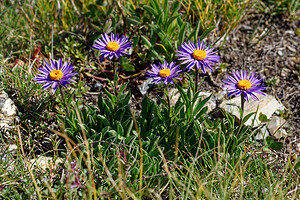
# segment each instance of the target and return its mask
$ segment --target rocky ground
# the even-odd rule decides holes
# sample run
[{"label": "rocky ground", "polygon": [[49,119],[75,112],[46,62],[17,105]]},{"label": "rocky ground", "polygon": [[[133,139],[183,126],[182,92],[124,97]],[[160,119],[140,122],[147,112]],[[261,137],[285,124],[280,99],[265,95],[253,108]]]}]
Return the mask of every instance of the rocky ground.
[{"label": "rocky ground", "polygon": [[224,72],[215,74],[213,76],[217,83],[221,84],[221,80],[230,70],[242,68],[259,73],[263,78],[267,89],[266,93],[275,97],[278,102],[284,106],[284,111],[280,117],[286,119],[286,123],[282,126],[289,135],[285,135],[280,139],[284,141],[285,147],[284,151],[288,154],[300,153],[300,75],[300,53],[299,55],[300,46],[299,21],[290,21],[282,16],[270,16],[259,13],[252,13],[245,18],[236,30],[232,32],[225,44],[226,48],[220,51],[222,57],[222,61],[228,64]]}]

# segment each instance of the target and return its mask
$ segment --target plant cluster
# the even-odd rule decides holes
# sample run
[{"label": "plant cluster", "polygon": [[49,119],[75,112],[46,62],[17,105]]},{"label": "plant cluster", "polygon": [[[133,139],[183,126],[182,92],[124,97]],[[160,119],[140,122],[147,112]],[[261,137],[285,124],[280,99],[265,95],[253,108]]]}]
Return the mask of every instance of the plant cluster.
[{"label": "plant cluster", "polygon": [[[2,87],[10,88],[11,83],[19,98],[24,120],[29,117],[36,119],[36,126],[46,118],[50,118],[50,112],[55,113],[60,130],[50,128],[52,132],[64,139],[65,149],[59,150],[60,156],[64,158],[63,172],[49,169],[37,180],[37,170],[32,171],[28,159],[32,154],[26,155],[23,149],[23,141],[18,127],[19,149],[13,166],[0,166],[0,194],[5,198],[25,199],[23,198],[82,199],[222,199],[238,198],[250,199],[299,198],[297,181],[291,181],[299,174],[300,161],[290,158],[278,166],[272,164],[276,151],[281,149],[283,144],[270,137],[266,138],[262,147],[256,148],[255,135],[261,130],[244,124],[251,116],[258,115],[261,122],[267,121],[266,116],[256,112],[244,115],[244,107],[250,98],[258,102],[257,94],[265,95],[263,81],[254,71],[248,77],[247,70],[233,71],[231,76],[227,74],[223,87],[228,90],[228,95],[241,96],[240,118],[222,111],[215,116],[209,114],[206,104],[211,97],[201,98],[199,89],[203,80],[199,80],[199,73],[207,74],[207,70],[213,71],[216,64],[221,63],[221,58],[213,46],[203,40],[214,28],[206,28],[205,17],[201,16],[201,21],[196,24],[188,23],[188,17],[184,17],[180,5],[185,3],[179,1],[153,0],[142,2],[136,1],[67,1],[62,4],[58,1],[48,1],[36,0],[36,12],[29,3],[27,9],[32,9],[31,13],[25,13],[33,27],[33,32],[38,31],[46,41],[58,39],[60,34],[68,34],[77,23],[86,23],[102,33],[95,32],[90,35],[93,44],[87,39],[79,49],[97,49],[95,58],[72,50],[76,39],[68,36],[63,45],[68,53],[53,48],[54,42],[44,48],[51,46],[51,53],[42,60],[35,54],[29,65],[19,62],[12,67],[6,65],[1,73]],[[74,61],[79,65],[86,63],[95,63],[98,58],[100,67],[104,61],[113,74],[112,78],[101,79],[108,82],[108,87],[98,95],[97,105],[83,104],[80,98],[83,82],[80,77],[85,69],[73,67],[73,63],[64,60],[70,60],[74,54],[78,54]],[[124,69],[135,69],[136,64],[152,63],[146,73],[146,78],[151,80],[165,94],[154,99],[145,96],[141,102],[139,110],[131,110],[131,92],[127,90],[128,83],[120,84],[119,80]],[[22,180],[17,180],[22,183],[13,190],[10,178],[14,171]],[[168,89],[175,86],[180,96],[175,103],[171,103],[172,97]],[[8,163],[4,160],[14,155],[0,151],[0,162]],[[180,82],[186,78],[189,85],[185,89]],[[52,8],[57,15],[48,16]],[[53,150],[55,159],[58,159],[57,149]],[[64,33],[59,33],[60,26],[64,26]],[[54,55],[65,58],[54,60]],[[95,72],[90,76],[100,79]],[[204,2],[196,0],[194,6]],[[237,1],[228,1],[228,5]]]}]

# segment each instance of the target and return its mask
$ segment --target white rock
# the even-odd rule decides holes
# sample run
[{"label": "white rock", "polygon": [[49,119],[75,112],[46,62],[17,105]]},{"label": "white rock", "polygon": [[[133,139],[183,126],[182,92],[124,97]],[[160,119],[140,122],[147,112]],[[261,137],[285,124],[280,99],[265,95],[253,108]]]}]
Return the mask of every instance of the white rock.
[{"label": "white rock", "polygon": [[17,152],[18,146],[14,144],[12,144],[8,146],[8,151],[14,154],[18,153]]},{"label": "white rock", "polygon": [[296,146],[296,150],[299,154],[300,152],[300,144],[299,142]]},{"label": "white rock", "polygon": [[281,118],[282,117],[274,116],[270,119],[272,120],[268,122],[267,125],[269,132],[276,138],[286,137],[288,135],[286,131],[282,128],[283,126],[286,122],[286,120]]},{"label": "white rock", "polygon": [[153,80],[154,79],[150,78],[145,81],[140,85],[138,85],[138,87],[142,95],[145,95],[146,94],[148,89],[150,88],[150,84],[151,84]]},{"label": "white rock", "polygon": [[[265,95],[267,96],[260,95],[256,95],[259,99],[259,101],[254,101],[250,96],[249,99],[249,103],[245,101],[244,110],[244,116],[245,116],[250,113],[255,112],[258,108],[258,112],[255,119],[254,118],[255,115],[252,115],[245,124],[246,125],[251,125],[251,124],[254,119],[254,127],[259,125],[260,121],[258,120],[259,114],[260,113],[262,113],[267,116],[268,119],[270,119],[273,113],[277,110],[282,108],[282,105],[271,95]],[[239,110],[237,106],[241,106],[241,98],[242,97],[238,96],[230,100],[225,101],[221,103],[220,108],[224,109],[227,112],[231,113],[237,117],[238,119],[240,116]]]},{"label": "white rock", "polygon": [[6,121],[2,121],[1,119],[0,124],[0,128],[10,128],[10,127]]},{"label": "white rock", "polygon": [[11,144],[7,146],[2,146],[1,144],[0,148],[1,152],[8,153],[12,153],[10,154],[15,155],[17,153],[17,149],[18,149],[17,145],[13,144]]},{"label": "white rock", "polygon": [[295,32],[292,30],[287,30],[287,32],[286,30],[284,34],[287,35],[285,34],[295,35]]},{"label": "white rock", "polygon": [[0,98],[4,98],[7,99],[8,98],[8,94],[2,90],[1,92],[0,90]]},{"label": "white rock", "polygon": [[[170,88],[168,92],[168,94],[170,98],[170,102],[171,106],[175,106],[175,105],[178,100],[180,96],[180,94],[177,89],[178,88]],[[184,89],[182,89],[186,92],[188,90]]]},{"label": "white rock", "polygon": [[6,92],[0,90],[0,128],[8,129],[11,128],[14,123],[15,119],[16,119],[17,109],[14,103],[8,96]]},{"label": "white rock", "polygon": [[267,137],[271,135],[270,134],[267,128],[265,127],[267,126],[263,126],[260,130],[260,131],[255,137],[256,140],[263,140]]},{"label": "white rock", "polygon": [[56,159],[55,163],[54,164],[53,157],[49,157],[41,156],[39,158],[35,159],[31,159],[30,162],[32,165],[33,166],[37,167],[41,169],[46,170],[47,168],[52,169],[56,169],[57,165],[61,164],[62,162],[63,164],[63,159],[60,158]]},{"label": "white rock", "polygon": [[222,90],[218,92],[215,96],[216,100],[223,101],[227,94],[228,94],[227,90]]},{"label": "white rock", "polygon": [[3,108],[0,110],[5,113],[6,113],[7,116],[11,116],[16,115],[17,112],[15,111],[17,111],[16,106],[15,106],[13,101],[9,98],[5,101]]}]

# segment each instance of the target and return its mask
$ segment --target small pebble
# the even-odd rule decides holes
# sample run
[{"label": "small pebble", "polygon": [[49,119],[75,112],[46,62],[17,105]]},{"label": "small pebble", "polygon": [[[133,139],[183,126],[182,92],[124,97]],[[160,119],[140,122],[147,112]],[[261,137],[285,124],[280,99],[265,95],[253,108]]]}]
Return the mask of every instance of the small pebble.
[{"label": "small pebble", "polygon": [[93,87],[93,90],[99,92],[102,88],[103,84],[99,82],[96,82]]},{"label": "small pebble", "polygon": [[300,152],[300,143],[298,143],[296,147],[296,150],[299,154]]},{"label": "small pebble", "polygon": [[287,30],[287,32],[286,30],[284,34],[289,34],[294,35],[295,33],[295,32],[291,30]]}]

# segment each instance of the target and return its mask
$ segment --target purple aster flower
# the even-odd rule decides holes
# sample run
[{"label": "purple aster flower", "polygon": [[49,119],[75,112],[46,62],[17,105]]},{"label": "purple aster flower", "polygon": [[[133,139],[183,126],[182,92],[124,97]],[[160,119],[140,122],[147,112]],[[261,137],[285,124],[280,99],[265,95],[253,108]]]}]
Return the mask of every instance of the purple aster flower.
[{"label": "purple aster flower", "polygon": [[70,73],[74,68],[71,63],[66,62],[62,63],[62,59],[59,59],[58,62],[51,59],[50,60],[51,65],[46,61],[45,60],[45,65],[42,66],[44,67],[38,68],[39,73],[40,72],[35,79],[38,83],[46,83],[41,87],[45,90],[44,91],[52,85],[53,92],[55,93],[58,85],[61,85],[65,87],[69,84],[69,80],[70,81],[77,83],[71,77],[79,73]]},{"label": "purple aster flower", "polygon": [[177,65],[175,67],[175,62],[171,62],[169,65],[166,61],[163,64],[159,63],[159,66],[158,66],[154,64],[151,65],[152,68],[145,73],[151,77],[145,77],[147,78],[153,78],[152,84],[153,83],[158,83],[162,81],[166,84],[169,82],[169,83],[174,84],[173,80],[171,79],[177,79],[181,80],[182,79],[177,76],[180,75],[181,70],[178,68],[181,66]]},{"label": "purple aster flower", "polygon": [[210,46],[206,47],[206,45],[203,40],[201,44],[200,38],[199,40],[198,38],[197,46],[193,43],[190,41],[187,43],[183,43],[177,52],[179,54],[175,55],[178,56],[179,60],[183,60],[182,64],[184,64],[188,63],[188,64],[185,69],[185,71],[190,71],[192,67],[196,65],[197,69],[201,68],[203,73],[207,73],[205,67],[207,67],[210,71],[214,71],[213,67],[212,69],[212,64],[215,63],[220,63],[220,56],[216,55],[213,55],[217,52],[212,50],[216,49],[214,48],[210,48]]},{"label": "purple aster flower", "polygon": [[129,39],[127,37],[122,35],[120,38],[118,34],[114,35],[112,32],[109,39],[109,37],[107,33],[103,33],[105,34],[101,34],[102,39],[98,38],[100,39],[95,40],[95,43],[93,47],[91,48],[97,49],[101,51],[100,56],[101,54],[101,61],[105,58],[109,56],[109,59],[111,59],[115,56],[117,59],[124,54],[129,55],[129,54],[124,50],[132,48],[132,42],[127,40]]},{"label": "purple aster flower", "polygon": [[226,84],[221,86],[227,88],[229,93],[228,96],[233,95],[239,95],[242,93],[244,93],[245,98],[248,103],[248,95],[252,97],[254,101],[260,100],[252,93],[262,94],[260,95],[266,95],[260,91],[265,90],[264,85],[258,85],[264,80],[262,79],[258,79],[259,75],[258,74],[255,78],[256,73],[254,71],[249,77],[248,79],[247,75],[247,71],[245,69],[243,73],[242,69],[241,72],[237,71],[232,71],[233,77],[228,75],[226,76],[227,80],[221,80]]}]

